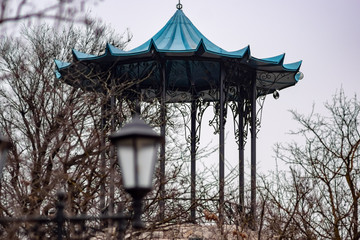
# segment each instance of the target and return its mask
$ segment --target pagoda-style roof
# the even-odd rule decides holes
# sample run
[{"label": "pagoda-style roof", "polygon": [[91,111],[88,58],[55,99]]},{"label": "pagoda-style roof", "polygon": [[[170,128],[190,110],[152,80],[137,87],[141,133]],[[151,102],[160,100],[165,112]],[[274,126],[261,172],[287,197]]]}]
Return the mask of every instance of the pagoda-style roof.
[{"label": "pagoda-style roof", "polygon": [[[153,66],[160,63],[166,63],[167,85],[171,91],[189,92],[191,87],[197,92],[208,91],[218,85],[221,65],[225,67],[228,71],[241,72],[248,76],[244,78],[241,74],[228,74],[228,79],[234,84],[240,81],[243,85],[249,75],[249,71],[256,79],[258,95],[264,95],[296,84],[301,76],[300,71],[301,61],[284,65],[285,54],[262,59],[251,56],[249,45],[236,51],[227,51],[219,47],[206,38],[192,23],[179,8],[172,17],[161,30],[150,39],[141,45],[129,51],[125,51],[107,43],[104,54],[97,56],[73,50],[74,62],[70,63],[55,60],[57,68],[56,74],[58,78],[63,78],[68,84],[94,91],[99,90],[99,76],[110,68],[116,65],[116,78],[125,72],[134,79],[140,79],[147,76],[147,80],[140,84],[140,89],[158,89],[161,84],[159,68]],[[148,75],[150,71],[154,72],[150,78]],[[135,69],[134,64],[138,64]]]}]

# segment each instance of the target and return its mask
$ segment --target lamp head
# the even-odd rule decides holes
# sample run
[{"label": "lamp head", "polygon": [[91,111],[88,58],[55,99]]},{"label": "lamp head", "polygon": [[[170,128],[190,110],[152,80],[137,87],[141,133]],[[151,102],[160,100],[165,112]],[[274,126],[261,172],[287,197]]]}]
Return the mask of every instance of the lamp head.
[{"label": "lamp head", "polygon": [[302,80],[304,78],[304,74],[303,73],[299,71],[299,72],[296,73],[295,78],[296,81]]},{"label": "lamp head", "polygon": [[135,115],[132,121],[117,132],[116,132],[109,137],[111,141],[117,148],[118,160],[122,174],[124,189],[134,198],[143,198],[152,188],[152,181],[158,156],[157,153],[157,149],[160,142],[163,141],[163,137],[158,134],[148,125],[136,115]]},{"label": "lamp head", "polygon": [[277,91],[276,89],[273,93],[273,95],[274,99],[278,99],[280,96],[278,89]]}]

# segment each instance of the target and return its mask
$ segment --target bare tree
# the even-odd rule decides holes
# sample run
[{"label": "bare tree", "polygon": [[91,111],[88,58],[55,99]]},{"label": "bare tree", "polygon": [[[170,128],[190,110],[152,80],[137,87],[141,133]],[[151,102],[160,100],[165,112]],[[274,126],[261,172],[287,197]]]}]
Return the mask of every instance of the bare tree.
[{"label": "bare tree", "polygon": [[47,19],[54,20],[56,24],[62,21],[71,22],[81,22],[86,23],[90,20],[85,16],[86,7],[90,4],[98,4],[102,0],[77,0],[73,1],[53,0],[48,1],[26,0],[0,0],[0,28],[3,32],[13,24],[20,22],[30,22],[35,19]]},{"label": "bare tree", "polygon": [[294,118],[301,126],[298,130],[291,133],[302,137],[303,144],[296,142],[278,145],[276,150],[277,158],[288,164],[291,172],[284,173],[276,172],[270,176],[263,177],[261,193],[263,197],[264,207],[263,223],[264,227],[264,234],[275,236],[281,239],[360,239],[359,229],[360,169],[360,127],[359,123],[360,113],[360,103],[356,97],[348,99],[342,89],[339,93],[335,94],[331,102],[325,104],[328,115],[317,114],[314,110],[307,116],[292,111]]},{"label": "bare tree", "polygon": [[[89,93],[60,82],[54,75],[54,59],[70,59],[71,48],[76,48],[96,54],[104,47],[105,43],[110,41],[119,47],[124,46],[128,40],[124,40],[107,27],[94,23],[82,30],[71,27],[58,33],[46,25],[28,28],[23,28],[22,39],[7,38],[0,44],[0,73],[3,80],[0,92],[0,123],[2,131],[9,137],[14,146],[11,150],[10,157],[1,185],[0,216],[36,215],[49,215],[53,211],[56,193],[59,188],[66,188],[70,205],[69,211],[76,213],[86,213],[98,206],[99,186],[106,178],[100,171],[101,152],[108,147],[101,144],[101,105],[108,100],[95,93]],[[4,238],[15,238],[11,231]],[[28,231],[27,225],[23,231]]]}]

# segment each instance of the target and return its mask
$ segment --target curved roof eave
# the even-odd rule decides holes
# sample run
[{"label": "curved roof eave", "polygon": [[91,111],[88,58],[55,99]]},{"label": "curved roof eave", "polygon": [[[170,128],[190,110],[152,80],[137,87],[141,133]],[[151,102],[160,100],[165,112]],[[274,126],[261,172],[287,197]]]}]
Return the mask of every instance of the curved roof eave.
[{"label": "curved roof eave", "polygon": [[287,70],[292,71],[299,71],[300,68],[302,63],[302,60],[300,60],[300,61],[292,63],[284,64],[283,63],[283,67]]},{"label": "curved roof eave", "polygon": [[58,60],[55,59],[54,61],[58,70],[66,68],[70,66],[71,64],[72,63],[65,62]]},{"label": "curved roof eave", "polygon": [[55,59],[54,61],[56,66],[55,74],[56,78],[60,79],[61,78],[61,74],[60,71],[64,69],[69,68],[71,65],[71,63],[65,62],[58,60]]},{"label": "curved roof eave", "polygon": [[72,53],[75,61],[87,60],[91,60],[101,58],[103,55],[98,56],[94,55],[81,52],[74,49],[72,49]]}]

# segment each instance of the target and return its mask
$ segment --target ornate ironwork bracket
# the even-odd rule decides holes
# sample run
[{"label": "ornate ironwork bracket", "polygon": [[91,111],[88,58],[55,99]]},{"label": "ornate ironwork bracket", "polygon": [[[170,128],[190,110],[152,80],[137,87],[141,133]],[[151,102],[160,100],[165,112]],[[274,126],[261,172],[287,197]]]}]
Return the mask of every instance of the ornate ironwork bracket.
[{"label": "ornate ironwork bracket", "polygon": [[200,97],[196,97],[195,101],[194,99],[194,104],[195,108],[193,110],[191,104],[193,103],[186,103],[179,105],[180,112],[182,116],[184,125],[185,127],[185,138],[188,143],[191,144],[192,139],[191,134],[191,116],[192,118],[191,112],[194,111],[196,112],[196,116],[195,120],[196,124],[195,131],[195,137],[196,151],[198,150],[198,146],[200,141],[201,125],[204,113],[209,106],[210,106],[210,102],[202,101],[204,100]]}]

